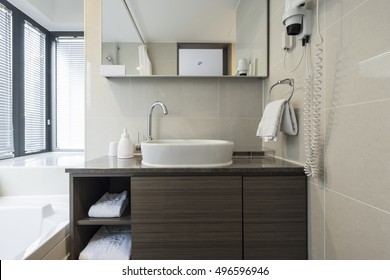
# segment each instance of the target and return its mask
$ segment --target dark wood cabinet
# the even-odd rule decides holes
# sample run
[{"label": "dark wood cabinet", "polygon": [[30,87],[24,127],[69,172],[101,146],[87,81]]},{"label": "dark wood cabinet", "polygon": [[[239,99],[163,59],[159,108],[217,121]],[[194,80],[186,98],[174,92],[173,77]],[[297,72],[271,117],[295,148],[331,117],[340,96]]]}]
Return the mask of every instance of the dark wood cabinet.
[{"label": "dark wood cabinet", "polygon": [[273,176],[271,177],[243,177],[243,205],[244,235],[244,259],[265,259],[278,260],[307,259],[307,215],[306,180],[304,176]]},{"label": "dark wood cabinet", "polygon": [[123,214],[120,218],[90,218],[88,215],[89,208],[103,195],[107,192],[113,193],[116,192],[121,192],[125,190],[130,194],[130,177],[116,176],[76,176],[70,175],[70,237],[71,241],[70,252],[70,259],[78,259],[80,253],[85,247],[93,236],[102,225],[131,225],[130,214],[130,204],[125,210]]},{"label": "dark wood cabinet", "polygon": [[241,187],[241,177],[132,177],[131,197],[132,211],[132,234],[133,242],[132,259],[242,259],[242,210]]},{"label": "dark wood cabinet", "polygon": [[[278,176],[206,176],[138,176],[111,174],[101,175],[97,173],[70,174],[70,211],[71,259],[76,259],[88,243],[90,239],[102,225],[131,225],[132,237],[132,247],[131,258],[136,260],[163,259],[307,259],[307,200],[306,179],[305,175]],[[106,192],[121,192],[127,190],[130,196],[130,203],[121,218],[88,218],[88,209]]]}]

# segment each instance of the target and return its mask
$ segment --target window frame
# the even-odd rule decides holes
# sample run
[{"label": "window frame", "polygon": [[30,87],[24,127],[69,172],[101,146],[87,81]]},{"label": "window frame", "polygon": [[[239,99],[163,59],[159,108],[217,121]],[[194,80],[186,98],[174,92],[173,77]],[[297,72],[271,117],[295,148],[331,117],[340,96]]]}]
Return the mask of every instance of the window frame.
[{"label": "window frame", "polygon": [[[5,106],[11,111],[6,110],[1,114],[6,117],[0,123],[7,126],[6,130],[3,132],[2,139],[8,139],[4,140],[4,144],[11,146],[0,147],[0,159],[4,159],[12,157],[14,153],[14,149],[13,116],[13,83],[12,79],[13,63],[12,36],[12,21],[13,17],[12,12],[9,8],[0,3],[1,7],[4,7],[5,11],[4,16],[1,17],[7,22],[11,22],[11,26],[6,26],[0,29],[0,37],[3,33],[6,37],[3,42],[8,42],[9,38],[10,45],[4,44],[0,46],[5,48],[5,53],[3,61],[5,62],[5,69],[11,71],[11,78],[8,72],[3,72],[1,80],[5,83],[6,87],[4,92],[6,92],[5,99],[0,102],[1,106]],[[11,138],[7,137],[12,134]]]},{"label": "window frame", "polygon": [[57,80],[56,65],[56,37],[83,37],[85,45],[85,37],[83,31],[59,31],[57,32],[50,32],[50,47],[51,47],[50,51],[52,60],[51,61],[51,94],[50,92],[51,98],[51,102],[50,107],[52,108],[51,125],[51,135],[50,140],[52,151],[64,151],[71,152],[75,151],[79,152],[80,151],[84,151],[84,149],[57,149],[57,126],[56,128],[57,119],[56,104],[57,100],[56,95],[57,97],[56,84]]},{"label": "window frame", "polygon": [[[13,67],[12,72],[13,98],[13,115],[14,137],[14,157],[43,153],[51,151],[51,128],[50,121],[52,113],[51,105],[51,96],[50,92],[51,86],[51,79],[50,64],[51,66],[50,32],[38,23],[7,1],[1,0],[0,1],[3,5],[12,11],[12,21],[13,25],[12,36],[12,46],[13,52],[12,63]],[[42,33],[46,34],[45,45],[46,43],[46,59],[45,68],[46,82],[45,86],[46,94],[46,138],[45,149],[40,151],[28,153],[25,152],[25,141],[24,100],[24,25],[25,21],[29,22],[30,24],[39,29]]]}]

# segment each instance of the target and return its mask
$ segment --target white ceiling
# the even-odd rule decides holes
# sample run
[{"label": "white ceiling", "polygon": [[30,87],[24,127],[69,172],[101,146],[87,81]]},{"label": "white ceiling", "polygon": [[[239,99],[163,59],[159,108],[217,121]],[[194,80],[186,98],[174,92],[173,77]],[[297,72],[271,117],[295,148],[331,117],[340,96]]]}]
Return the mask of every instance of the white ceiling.
[{"label": "white ceiling", "polygon": [[[146,42],[236,42],[236,8],[241,0],[126,0],[139,27],[141,33]],[[83,31],[83,0],[7,0],[50,31]],[[102,40],[106,42],[140,42],[121,0],[102,0],[103,29]]]},{"label": "white ceiling", "polygon": [[[146,42],[235,42],[236,38],[236,8],[241,0],[127,0],[140,31],[143,37]],[[139,42],[138,37],[133,29],[133,26],[127,14],[122,0],[102,0],[103,30],[102,38],[104,42]]]},{"label": "white ceiling", "polygon": [[84,5],[84,0],[7,0],[21,11],[22,11],[41,25],[50,31],[83,31]]}]

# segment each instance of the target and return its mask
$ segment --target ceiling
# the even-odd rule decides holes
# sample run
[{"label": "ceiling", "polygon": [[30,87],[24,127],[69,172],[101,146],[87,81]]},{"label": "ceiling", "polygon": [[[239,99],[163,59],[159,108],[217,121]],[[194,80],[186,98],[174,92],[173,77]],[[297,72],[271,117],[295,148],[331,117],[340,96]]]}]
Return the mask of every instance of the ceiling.
[{"label": "ceiling", "polygon": [[[126,0],[130,8],[145,42],[235,42],[236,38],[236,10],[240,0],[134,0]],[[102,38],[104,42],[139,42],[139,39],[128,16],[122,0],[102,0],[103,30]]]},{"label": "ceiling", "polygon": [[48,30],[51,31],[83,31],[84,7],[84,0],[7,0],[13,5],[33,19]]},{"label": "ceiling", "polygon": [[[142,35],[146,42],[236,42],[236,10],[240,0],[126,0],[130,8]],[[7,0],[50,31],[83,31],[84,0]],[[103,28],[102,41],[107,42],[139,42],[138,36],[121,0],[102,0],[102,20]]]}]

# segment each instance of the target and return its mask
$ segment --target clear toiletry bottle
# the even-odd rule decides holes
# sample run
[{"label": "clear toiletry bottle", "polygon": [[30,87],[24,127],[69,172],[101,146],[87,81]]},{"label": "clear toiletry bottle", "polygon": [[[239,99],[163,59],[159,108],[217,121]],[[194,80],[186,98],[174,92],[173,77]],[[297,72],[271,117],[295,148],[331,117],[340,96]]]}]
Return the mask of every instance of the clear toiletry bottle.
[{"label": "clear toiletry bottle", "polygon": [[120,139],[118,145],[117,154],[117,158],[131,158],[134,156],[133,149],[133,145],[131,141],[128,133],[126,128],[124,128]]}]

